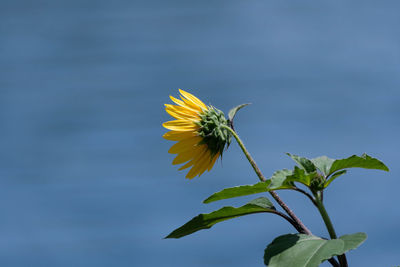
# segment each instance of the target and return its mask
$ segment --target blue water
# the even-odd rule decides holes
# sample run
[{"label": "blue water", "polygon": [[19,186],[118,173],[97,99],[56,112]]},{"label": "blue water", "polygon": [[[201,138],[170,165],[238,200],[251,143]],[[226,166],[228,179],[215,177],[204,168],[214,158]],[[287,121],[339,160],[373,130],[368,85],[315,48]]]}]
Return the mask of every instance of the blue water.
[{"label": "blue water", "polygon": [[[252,102],[237,116],[236,128],[267,177],[280,168],[290,168],[294,165],[283,152],[290,152],[310,157],[325,155],[341,158],[366,152],[383,160],[391,170],[388,174],[381,171],[351,170],[348,175],[337,179],[326,192],[326,204],[339,235],[361,231],[368,233],[368,240],[357,250],[348,254],[350,266],[394,266],[400,264],[398,189],[400,185],[398,158],[400,125],[400,3],[396,1],[345,1],[325,2],[303,1],[93,1],[2,1],[0,7],[0,266],[28,266],[262,266],[263,249],[276,236],[294,231],[287,223],[272,215],[253,215],[221,223],[212,228],[178,240],[162,240],[164,236],[200,212],[209,212],[224,205],[240,205],[253,198],[247,197],[204,205],[201,200],[225,187],[258,182],[235,143],[225,154],[223,161],[200,178],[190,181],[170,163],[174,157],[166,152],[172,143],[160,138],[165,131],[160,124],[170,119],[163,109],[169,95],[176,95],[181,87],[225,111],[238,104]],[[282,196],[315,234],[327,236],[316,210],[297,192],[281,192]]]}]

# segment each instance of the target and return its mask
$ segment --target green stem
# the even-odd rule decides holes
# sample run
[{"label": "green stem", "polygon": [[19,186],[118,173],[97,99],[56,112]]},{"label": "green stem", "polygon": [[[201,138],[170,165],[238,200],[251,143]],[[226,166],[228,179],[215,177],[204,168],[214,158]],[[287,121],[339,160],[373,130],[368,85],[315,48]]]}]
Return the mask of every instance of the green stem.
[{"label": "green stem", "polygon": [[[320,192],[319,192],[315,194],[315,201],[318,209],[325,224],[331,239],[337,239],[337,236],[331,220],[323,204],[322,200],[322,196]],[[348,267],[347,259],[346,258],[345,254],[343,254],[338,256],[338,259],[341,267]]]},{"label": "green stem", "polygon": [[[301,221],[287,205],[281,199],[275,191],[268,191],[275,200],[285,211],[295,222],[298,226],[296,228],[298,231],[307,234],[311,235],[312,233],[311,232]],[[264,182],[267,180],[261,172],[254,160],[235,131],[231,128],[227,126],[221,126],[224,128],[228,130],[234,137],[238,143],[243,152],[256,173],[259,179]]]},{"label": "green stem", "polygon": [[337,237],[337,236],[332,223],[328,214],[322,202],[318,197],[316,199],[317,207],[323,219],[330,236],[332,239],[336,239]]}]

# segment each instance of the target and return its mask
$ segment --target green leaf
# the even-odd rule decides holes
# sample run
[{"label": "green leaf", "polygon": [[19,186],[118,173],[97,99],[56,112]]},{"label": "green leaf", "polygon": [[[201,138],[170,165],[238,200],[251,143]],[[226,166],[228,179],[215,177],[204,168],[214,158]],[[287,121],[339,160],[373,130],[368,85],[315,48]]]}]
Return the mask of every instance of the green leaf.
[{"label": "green leaf", "polygon": [[344,250],[346,250],[342,253],[346,253],[345,252],[356,248],[360,245],[366,240],[367,236],[365,233],[360,232],[358,233],[348,235],[344,235],[338,238],[345,242]]},{"label": "green leaf", "polygon": [[[280,181],[274,180],[276,186],[272,188],[270,187],[272,179],[266,181],[251,185],[245,185],[228,188],[222,190],[213,194],[202,202],[208,204],[209,203],[220,200],[238,197],[243,196],[260,193],[267,192],[274,190],[286,189],[290,189],[294,188],[292,184],[283,181],[282,184]],[[291,174],[292,172],[288,170],[283,170],[275,173],[273,176],[274,179],[281,179],[287,177],[283,174]]]},{"label": "green leaf", "polygon": [[327,157],[328,156],[322,156],[320,157],[319,157],[312,159],[311,160],[317,168],[319,170],[327,177],[330,172],[330,170],[332,165],[335,160]]},{"label": "green leaf", "polygon": [[237,208],[228,206],[207,214],[201,214],[195,217],[191,220],[179,228],[170,233],[166,238],[179,238],[193,233],[203,229],[207,229],[211,228],[214,224],[230,219],[250,214],[266,212],[275,212],[275,209],[273,205],[268,199],[264,197],[260,197],[250,202],[243,206]]},{"label": "green leaf", "polygon": [[334,256],[342,254],[349,250],[357,247],[365,240],[366,236],[364,233],[357,233],[355,234],[342,236],[338,239],[328,240],[312,235],[298,234],[289,234],[281,236],[273,240],[273,242],[266,247],[264,257],[264,263],[270,267],[317,267],[324,261]]},{"label": "green leaf", "polygon": [[210,203],[215,201],[237,197],[266,192],[273,190],[290,189],[294,188],[293,184],[289,182],[285,181],[287,177],[291,175],[293,172],[289,170],[286,169],[275,172],[270,179],[264,182],[260,182],[256,184],[250,185],[245,185],[228,188],[222,190],[213,194],[203,201],[203,203]]},{"label": "green leaf", "polygon": [[277,171],[276,171],[270,179],[271,180],[271,184],[269,185],[269,189],[271,190],[286,189],[293,189],[294,187],[293,182],[299,182],[309,187],[312,180],[316,175],[317,177],[317,173],[318,172],[314,171],[310,173],[306,173],[305,169],[295,166],[294,171],[285,169]]},{"label": "green leaf", "polygon": [[348,172],[345,170],[340,170],[342,171],[338,171],[332,174],[329,179],[328,179],[324,185],[324,189],[325,188],[328,186],[329,186],[330,183],[338,177]]},{"label": "green leaf", "polygon": [[287,180],[286,182],[287,177],[293,174],[293,171],[286,169],[282,169],[284,170],[279,170],[274,173],[270,179],[271,181],[269,188],[270,190],[287,189],[293,188],[293,184],[292,186]]},{"label": "green leaf", "polygon": [[242,108],[250,104],[251,103],[244,103],[246,104],[242,104],[235,107],[230,110],[228,114],[229,121],[232,122],[237,112]]},{"label": "green leaf", "polygon": [[250,185],[245,185],[228,188],[226,188],[220,191],[215,193],[203,201],[203,203],[209,203],[220,200],[225,199],[254,194],[270,191],[268,187],[269,183],[270,185],[270,180],[265,181],[267,182],[260,182],[256,184]]},{"label": "green leaf", "polygon": [[316,171],[316,167],[311,160],[310,160],[306,158],[295,155],[289,154],[291,153],[285,153],[290,157],[302,168],[307,172],[312,172]]},{"label": "green leaf", "polygon": [[360,155],[362,156],[353,155],[349,158],[336,160],[334,161],[329,169],[329,174],[331,174],[339,170],[345,169],[348,168],[356,168],[375,169],[380,170],[389,171],[388,167],[382,162],[381,161],[366,154]]},{"label": "green leaf", "polygon": [[332,240],[326,240],[312,235],[298,234],[287,234],[277,238],[266,248],[264,256],[264,263],[270,267],[318,267],[323,261],[328,259],[335,255],[340,255],[344,247],[344,241],[336,239]]},{"label": "green leaf", "polygon": [[295,166],[293,173],[293,174],[287,177],[287,181],[294,182],[299,182],[309,187],[311,183],[312,179],[318,175],[316,171],[309,173],[305,173],[307,172],[303,169],[298,168],[300,167]]}]

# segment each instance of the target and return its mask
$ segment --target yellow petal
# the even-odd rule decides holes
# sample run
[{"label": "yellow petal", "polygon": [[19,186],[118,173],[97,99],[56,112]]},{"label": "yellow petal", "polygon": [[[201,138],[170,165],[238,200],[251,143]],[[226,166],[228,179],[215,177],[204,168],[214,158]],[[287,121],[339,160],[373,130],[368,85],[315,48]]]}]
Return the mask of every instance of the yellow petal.
[{"label": "yellow petal", "polygon": [[188,131],[169,131],[163,135],[163,139],[164,138],[168,140],[175,141],[179,141],[196,136],[198,135],[194,132]]},{"label": "yellow petal", "polygon": [[211,159],[209,155],[209,151],[207,149],[206,151],[202,156],[202,157],[197,160],[192,168],[185,177],[191,179],[200,174],[201,169],[203,168],[204,164],[208,164]]},{"label": "yellow petal", "polygon": [[200,116],[199,115],[199,112],[196,110],[191,109],[185,106],[184,107],[175,105],[167,104],[165,104],[165,107],[174,111],[175,111],[196,117]]},{"label": "yellow petal", "polygon": [[184,151],[180,152],[175,158],[172,163],[172,164],[177,165],[175,164],[180,164],[188,161],[192,159],[197,155],[197,151],[199,146],[195,146],[191,149]]},{"label": "yellow petal", "polygon": [[175,103],[180,106],[186,106],[186,105],[183,101],[176,98],[170,95],[171,96],[169,96],[171,100]]},{"label": "yellow petal", "polygon": [[185,108],[189,110],[194,113],[198,113],[202,110],[200,109],[196,106],[194,107],[187,104],[187,103],[172,96],[170,96],[170,98],[172,101],[180,106]]},{"label": "yellow petal", "polygon": [[182,95],[187,99],[191,101],[191,102],[204,109],[207,109],[207,106],[199,99],[193,95],[183,90],[179,89],[179,91],[181,94]]},{"label": "yellow petal", "polygon": [[197,114],[183,112],[179,110],[171,108],[172,107],[166,107],[166,112],[176,119],[185,120],[195,121],[199,121],[200,119]]},{"label": "yellow petal", "polygon": [[196,154],[191,161],[190,161],[178,169],[181,170],[188,168],[196,163],[201,156],[207,151],[207,147],[206,145],[203,145],[199,146],[196,152]]},{"label": "yellow petal", "polygon": [[192,109],[197,111],[198,112],[202,112],[203,109],[199,106],[191,101],[187,99],[182,96],[181,97],[182,101],[183,100],[187,107],[191,108]]},{"label": "yellow petal", "polygon": [[198,129],[200,127],[191,121],[183,120],[173,120],[175,121],[170,121],[163,123],[163,127],[164,127],[170,130],[181,131],[194,131]]},{"label": "yellow petal", "polygon": [[181,166],[178,170],[183,170],[187,168],[188,168],[194,164],[193,161],[193,160],[190,161],[185,164],[186,165]]},{"label": "yellow petal", "polygon": [[206,159],[205,161],[201,163],[201,167],[199,167],[198,172],[197,171],[199,177],[200,176],[209,168],[210,164],[212,164],[213,157],[212,159],[211,154],[209,150],[206,156],[207,157],[207,161]]},{"label": "yellow petal", "polygon": [[170,148],[168,152],[173,154],[177,154],[194,148],[192,147],[202,141],[202,138],[197,136],[194,137],[182,140],[175,144]]},{"label": "yellow petal", "polygon": [[214,157],[211,162],[207,170],[210,171],[213,167],[220,154],[218,151],[216,155],[214,155]]},{"label": "yellow petal", "polygon": [[185,106],[181,106],[169,104],[165,104],[166,108],[174,111],[195,117],[199,117],[199,112],[196,110],[191,109]]}]

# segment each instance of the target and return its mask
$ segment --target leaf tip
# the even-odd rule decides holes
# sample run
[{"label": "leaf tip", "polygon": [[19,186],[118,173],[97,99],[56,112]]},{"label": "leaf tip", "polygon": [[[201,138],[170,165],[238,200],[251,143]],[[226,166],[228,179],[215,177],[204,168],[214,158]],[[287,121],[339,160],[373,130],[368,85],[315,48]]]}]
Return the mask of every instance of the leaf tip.
[{"label": "leaf tip", "polygon": [[203,204],[207,204],[211,202],[212,202],[212,201],[211,197],[206,198],[208,199],[203,200],[202,204],[203,202]]},{"label": "leaf tip", "polygon": [[164,240],[167,239],[171,239],[171,237],[172,239],[171,234],[168,235],[163,238]]},{"label": "leaf tip", "polygon": [[233,120],[237,112],[238,111],[242,108],[246,106],[252,104],[250,103],[244,103],[246,104],[242,104],[235,107],[231,109],[228,113],[228,117],[229,121],[233,122]]},{"label": "leaf tip", "polygon": [[167,239],[178,239],[182,237],[183,236],[178,235],[180,234],[174,233],[177,231],[175,230],[163,238],[164,240]]},{"label": "leaf tip", "polygon": [[384,163],[384,169],[382,170],[389,172],[390,170]]}]

